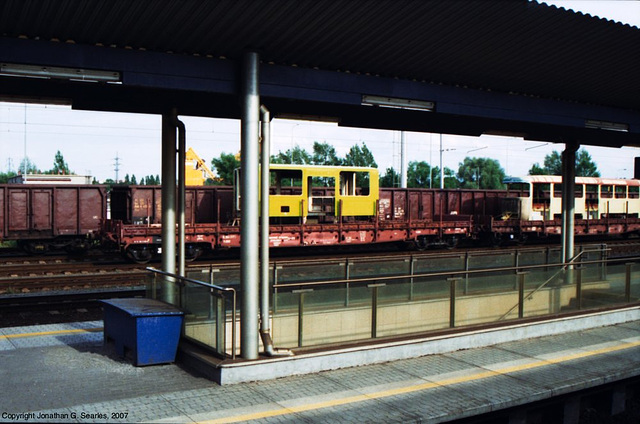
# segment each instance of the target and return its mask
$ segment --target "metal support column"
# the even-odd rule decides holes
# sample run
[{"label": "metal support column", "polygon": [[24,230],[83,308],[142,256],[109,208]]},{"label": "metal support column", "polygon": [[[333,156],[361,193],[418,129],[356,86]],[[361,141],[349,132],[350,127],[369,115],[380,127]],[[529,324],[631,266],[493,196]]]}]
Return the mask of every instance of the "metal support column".
[{"label": "metal support column", "polygon": [[575,207],[575,164],[576,152],[578,149],[578,144],[574,142],[567,144],[565,149],[562,154],[562,254],[562,258],[563,262],[568,262],[574,257],[574,232],[575,227],[574,223]]},{"label": "metal support column", "polygon": [[[175,273],[176,269],[176,153],[176,131],[175,122],[177,118],[177,111],[173,109],[169,112],[162,115],[162,188],[161,192],[162,200],[162,230],[161,234],[162,244],[162,270],[169,273]],[[177,300],[175,284],[163,279],[161,300],[174,305]]]},{"label": "metal support column", "polygon": [[406,135],[404,131],[401,131],[401,159],[400,182],[400,188],[407,188],[407,166],[406,143]]},{"label": "metal support column", "polygon": [[245,359],[258,359],[258,347],[259,265],[259,177],[258,151],[259,141],[259,55],[255,52],[248,52],[243,55],[241,78],[241,98],[242,110],[241,133],[241,166],[242,170],[241,181],[242,204],[241,209],[241,280],[242,300],[241,313],[241,356]]}]

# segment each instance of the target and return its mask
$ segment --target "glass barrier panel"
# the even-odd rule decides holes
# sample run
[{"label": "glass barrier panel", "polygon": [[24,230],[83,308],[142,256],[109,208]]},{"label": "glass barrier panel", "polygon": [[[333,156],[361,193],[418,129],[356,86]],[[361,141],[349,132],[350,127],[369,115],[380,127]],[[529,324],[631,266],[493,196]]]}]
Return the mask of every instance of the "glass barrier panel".
[{"label": "glass barrier panel", "polygon": [[345,279],[345,261],[338,262],[334,261],[328,261],[320,263],[316,262],[310,263],[281,263],[277,264],[277,283],[281,284],[288,283],[306,282],[315,281],[327,281]]},{"label": "glass barrier panel", "polygon": [[321,289],[279,290],[274,296],[279,304],[295,305],[295,307],[279,308],[273,315],[273,343],[279,347],[292,348],[303,346],[310,346],[366,339],[371,337],[371,289],[367,287],[356,286],[349,289],[356,291],[362,300],[345,305],[345,286],[326,286]]},{"label": "glass barrier panel", "polygon": [[625,291],[626,265],[623,263],[616,263],[607,265],[606,279],[596,278],[589,278],[589,269],[583,269],[582,294],[582,305],[583,309],[590,309],[625,303],[626,302]]},{"label": "glass barrier panel", "polygon": [[189,339],[211,348],[216,352],[223,355],[225,352],[225,347],[226,320],[227,312],[225,306],[225,302],[222,296],[212,295],[210,289],[207,287],[187,283],[182,289],[182,301],[184,314],[184,336]]},{"label": "glass barrier panel", "polygon": [[630,265],[630,292],[631,302],[636,302],[640,300],[640,265],[635,263]]},{"label": "glass barrier panel", "polygon": [[414,274],[423,274],[441,272],[465,270],[465,255],[455,254],[454,255],[440,256],[418,256],[414,257]]},{"label": "glass barrier panel", "polygon": [[524,250],[519,252],[518,257],[518,266],[535,265],[546,264],[547,257],[547,253],[546,249],[544,250]]},{"label": "glass barrier panel", "polygon": [[[423,332],[449,328],[449,319],[450,297],[449,282],[442,278],[430,278],[414,279],[414,282],[390,284],[378,288],[377,294],[378,298],[377,307],[376,336],[381,337]],[[411,294],[411,300],[407,302],[406,293]]]},{"label": "glass barrier panel", "polygon": [[361,278],[387,276],[400,275],[405,275],[410,273],[410,260],[402,258],[402,259],[367,261],[351,261],[350,278]]},{"label": "glass barrier panel", "polygon": [[[470,274],[467,279],[461,278],[456,281],[455,300],[455,318],[454,323],[455,327],[495,322],[501,319],[508,319],[513,318],[513,314],[508,314],[509,310],[518,303],[518,294],[516,276],[512,270],[508,272],[486,272],[475,274]],[[515,318],[517,318],[518,311],[516,306],[515,313]]]},{"label": "glass barrier panel", "polygon": [[463,278],[461,274],[461,280],[457,284],[456,290],[462,295],[464,294],[475,295],[487,294],[505,291],[517,290],[517,277],[514,270],[505,270],[503,271],[493,271],[468,274],[468,278]]},{"label": "glass barrier panel", "polygon": [[546,268],[536,268],[528,270],[524,277],[525,282],[524,287],[523,318],[547,315],[553,315],[578,309],[577,307],[575,276],[562,270],[561,266],[557,265]]},{"label": "glass barrier panel", "polygon": [[509,253],[497,252],[499,253],[481,254],[469,254],[469,270],[497,268],[511,267],[515,266],[515,253]]}]

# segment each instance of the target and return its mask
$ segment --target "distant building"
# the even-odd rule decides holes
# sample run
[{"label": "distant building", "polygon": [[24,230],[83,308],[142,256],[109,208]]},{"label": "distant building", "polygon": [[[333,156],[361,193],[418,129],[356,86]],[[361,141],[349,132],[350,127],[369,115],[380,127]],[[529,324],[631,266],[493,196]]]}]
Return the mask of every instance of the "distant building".
[{"label": "distant building", "polygon": [[62,184],[77,185],[92,184],[93,176],[73,175],[38,174],[27,174],[25,175],[20,175],[13,177],[8,180],[8,184],[48,184],[54,185]]}]

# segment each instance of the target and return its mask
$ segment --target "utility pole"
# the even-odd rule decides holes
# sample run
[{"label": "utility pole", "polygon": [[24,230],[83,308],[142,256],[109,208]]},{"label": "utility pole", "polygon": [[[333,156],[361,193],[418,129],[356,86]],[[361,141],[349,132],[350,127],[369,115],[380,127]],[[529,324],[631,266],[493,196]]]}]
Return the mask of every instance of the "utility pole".
[{"label": "utility pole", "polygon": [[115,161],[114,165],[115,175],[115,183],[118,183],[119,179],[119,174],[120,158],[118,157],[118,153],[116,153]]}]

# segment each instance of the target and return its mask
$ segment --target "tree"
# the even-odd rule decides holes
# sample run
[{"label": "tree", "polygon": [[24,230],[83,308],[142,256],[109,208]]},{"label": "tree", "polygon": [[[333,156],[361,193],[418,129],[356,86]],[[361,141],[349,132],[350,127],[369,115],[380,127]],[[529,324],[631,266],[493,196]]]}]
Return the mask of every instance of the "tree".
[{"label": "tree", "polygon": [[589,177],[600,177],[601,175],[597,169],[597,165],[592,161],[591,157],[588,152],[584,149],[579,149],[576,155],[576,176]]},{"label": "tree", "polygon": [[6,184],[10,178],[17,176],[16,172],[10,171],[6,173],[0,173],[0,184]]},{"label": "tree", "polygon": [[395,171],[393,167],[391,167],[386,169],[386,171],[384,175],[380,177],[379,182],[379,187],[398,187],[400,180],[400,175]]},{"label": "tree", "polygon": [[[444,171],[444,188],[460,188],[460,181],[457,179],[455,171],[445,166]],[[433,188],[440,188],[440,168],[436,166],[437,167],[433,167]]]},{"label": "tree", "polygon": [[134,174],[132,174],[131,178],[131,182],[129,182],[133,185],[138,185],[137,180]]},{"label": "tree", "polygon": [[335,166],[340,165],[342,161],[337,155],[335,148],[327,143],[320,143],[314,140],[313,149],[313,153],[311,159],[312,164],[317,165],[322,165]]},{"label": "tree", "polygon": [[219,158],[213,158],[211,162],[212,166],[215,170],[220,180],[219,185],[233,185],[234,177],[234,170],[240,167],[240,161],[236,159],[235,155],[228,153],[221,153]]},{"label": "tree", "polygon": [[349,166],[368,167],[372,167],[377,168],[377,164],[375,160],[371,151],[367,148],[365,143],[362,143],[362,148],[357,144],[351,147],[344,160],[342,165]]},{"label": "tree", "polygon": [[424,161],[412,161],[408,163],[407,176],[407,187],[412,188],[429,188],[432,176],[432,170],[430,164]]},{"label": "tree", "polygon": [[312,164],[312,158],[310,154],[305,150],[296,145],[296,146],[291,149],[289,149],[285,152],[280,152],[276,155],[272,155],[271,160],[272,163],[281,164],[297,164],[299,165]]},{"label": "tree", "polygon": [[466,157],[463,162],[459,164],[457,176],[462,188],[495,189],[504,189],[503,181],[505,177],[505,172],[497,160],[486,158],[472,158]]},{"label": "tree", "polygon": [[[545,156],[544,162],[544,166],[540,167],[538,163],[534,164],[528,172],[529,175],[562,175],[562,155],[556,150]],[[588,152],[584,149],[577,150],[575,163],[576,171],[576,176],[582,176],[599,177],[600,173],[597,169],[597,165],[592,160]]]},{"label": "tree", "polygon": [[20,163],[19,170],[22,174],[26,174],[39,173],[39,170],[35,163],[31,161],[28,157],[24,157]]},{"label": "tree", "polygon": [[68,165],[64,159],[59,149],[56,153],[54,160],[54,165],[50,172],[52,174],[57,175],[59,174],[66,175],[73,174],[69,169]]}]

